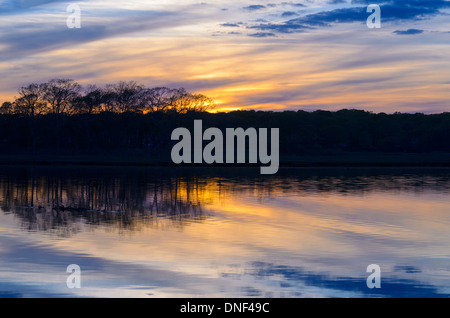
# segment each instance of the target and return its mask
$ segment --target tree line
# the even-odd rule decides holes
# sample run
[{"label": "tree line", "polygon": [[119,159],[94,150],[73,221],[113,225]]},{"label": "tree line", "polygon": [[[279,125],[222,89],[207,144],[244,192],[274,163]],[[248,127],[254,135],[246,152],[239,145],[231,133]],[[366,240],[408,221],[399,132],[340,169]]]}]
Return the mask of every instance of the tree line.
[{"label": "tree line", "polygon": [[205,111],[211,109],[215,106],[213,100],[205,95],[188,92],[184,88],[172,89],[165,87],[154,87],[150,88],[133,81],[108,84],[103,87],[91,84],[84,87],[72,79],[53,79],[44,83],[31,83],[18,89],[18,95],[13,102],[4,102],[0,107],[0,114],[15,114],[34,117],[38,115],[51,114],[94,114],[102,112],[113,112],[120,113],[129,112],[144,113],[158,111],[162,112],[185,113],[189,111]]},{"label": "tree line", "polygon": [[137,152],[147,155],[164,154],[170,158],[170,150],[176,142],[171,140],[171,133],[175,128],[184,127],[192,131],[194,120],[198,119],[202,120],[203,128],[216,127],[223,131],[227,128],[279,128],[280,155],[331,154],[338,152],[362,152],[366,153],[401,152],[413,153],[426,152],[450,152],[450,113],[433,114],[383,113],[376,113],[360,110],[345,109],[338,111],[282,111],[278,112],[264,111],[238,111],[217,113],[190,111],[183,113],[157,111],[145,113],[131,112],[118,113],[114,112],[86,113],[69,115],[61,114],[48,114],[34,117],[11,114],[0,115],[0,154],[29,153],[34,152],[46,154],[57,153],[94,154],[112,151],[127,156]]},{"label": "tree line", "polygon": [[0,154],[31,153],[49,154],[54,153],[101,153],[111,150],[127,156],[137,152],[170,155],[170,149],[176,143],[170,139],[174,128],[185,127],[193,131],[194,119],[202,119],[203,128],[216,127],[223,131],[227,128],[280,128],[280,155],[325,154],[339,152],[445,152],[450,153],[450,113],[432,114],[414,113],[375,113],[363,110],[345,109],[337,111],[257,111],[207,112],[214,107],[214,101],[204,95],[191,93],[182,88],[172,89],[163,87],[149,88],[135,82],[121,82],[104,86],[88,85],[84,87],[72,80],[56,79],[41,84],[33,83],[20,88],[14,102],[4,102],[0,108]]}]

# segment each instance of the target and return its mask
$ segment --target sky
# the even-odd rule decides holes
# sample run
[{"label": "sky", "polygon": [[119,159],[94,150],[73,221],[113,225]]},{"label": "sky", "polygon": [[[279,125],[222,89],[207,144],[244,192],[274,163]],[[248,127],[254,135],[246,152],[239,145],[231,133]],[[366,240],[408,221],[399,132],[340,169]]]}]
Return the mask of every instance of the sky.
[{"label": "sky", "polygon": [[[317,110],[362,109],[375,112],[411,112],[434,113],[450,111],[450,0],[388,0],[384,1],[360,0],[296,0],[292,1],[228,0],[157,0],[79,0],[69,1],[35,0],[0,0],[0,103],[15,98],[18,88],[33,82],[44,82],[54,78],[70,78],[83,85],[92,84],[104,85],[121,81],[135,81],[150,87],[165,86],[172,88],[183,87],[192,92],[205,94],[216,101],[218,111],[242,109],[269,110]],[[369,28],[366,22],[371,13],[366,11],[369,4],[378,4],[381,9],[381,28]],[[71,14],[67,9],[70,4],[79,5],[81,28],[68,28],[66,21]]]}]

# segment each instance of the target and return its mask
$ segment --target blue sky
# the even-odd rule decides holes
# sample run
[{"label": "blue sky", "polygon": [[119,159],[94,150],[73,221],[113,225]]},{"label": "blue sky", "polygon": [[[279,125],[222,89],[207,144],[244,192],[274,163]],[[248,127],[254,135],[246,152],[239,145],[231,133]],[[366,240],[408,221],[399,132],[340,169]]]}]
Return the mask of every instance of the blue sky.
[{"label": "blue sky", "polygon": [[[112,0],[59,1],[43,0],[0,0],[0,102],[13,99],[18,87],[29,83],[46,81],[52,78],[71,78],[83,84],[94,83],[103,84],[124,80],[134,80],[149,86],[185,87],[189,90],[203,93],[215,99],[221,110],[242,109],[330,109],[353,108],[389,112],[399,111],[427,113],[449,111],[450,60],[448,54],[450,47],[450,1],[441,0],[423,1],[310,0],[296,1],[210,1],[174,0],[155,1],[133,0],[127,2]],[[381,8],[381,29],[369,29],[366,24],[368,4],[378,4]],[[66,25],[68,4],[77,4],[81,9],[81,29],[69,29]]]}]

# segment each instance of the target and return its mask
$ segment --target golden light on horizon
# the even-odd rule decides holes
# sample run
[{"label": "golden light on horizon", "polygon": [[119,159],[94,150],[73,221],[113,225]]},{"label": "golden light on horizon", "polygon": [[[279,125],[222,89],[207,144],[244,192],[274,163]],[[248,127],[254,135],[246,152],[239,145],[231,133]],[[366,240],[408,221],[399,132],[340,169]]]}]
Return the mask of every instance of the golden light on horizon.
[{"label": "golden light on horizon", "polygon": [[[16,89],[31,82],[41,82],[57,77],[71,78],[83,84],[102,84],[133,80],[151,86],[185,87],[190,91],[203,94],[215,100],[220,109],[250,109],[277,110],[299,108],[336,110],[345,107],[364,107],[370,110],[390,112],[401,111],[412,111],[419,107],[426,111],[430,103],[440,105],[441,110],[446,107],[445,100],[449,99],[447,72],[439,72],[450,67],[450,63],[445,54],[448,48],[440,33],[427,32],[427,40],[419,47],[420,37],[404,37],[392,34],[392,30],[386,27],[376,33],[345,25],[302,33],[291,33],[279,34],[275,37],[260,38],[244,35],[245,31],[253,30],[244,24],[233,23],[233,14],[219,9],[224,3],[213,5],[196,5],[182,4],[186,12],[195,16],[195,20],[178,19],[166,12],[168,20],[155,16],[155,21],[149,23],[150,31],[131,28],[131,31],[103,37],[87,37],[86,41],[75,41],[64,46],[51,46],[46,50],[33,50],[25,57],[12,58],[0,64],[0,70],[9,76],[3,78],[4,87],[0,92],[0,97],[3,101],[13,99]],[[86,28],[92,23],[105,22],[105,16],[88,18]],[[147,3],[146,8],[158,10],[165,6]],[[125,9],[142,8],[142,3],[122,6]],[[106,4],[94,3],[92,9],[104,8]],[[248,13],[240,10],[237,17],[248,17]],[[213,11],[225,21],[215,19],[210,15]],[[53,13],[47,17],[55,20],[57,15]],[[173,11],[180,4],[175,1]]]}]

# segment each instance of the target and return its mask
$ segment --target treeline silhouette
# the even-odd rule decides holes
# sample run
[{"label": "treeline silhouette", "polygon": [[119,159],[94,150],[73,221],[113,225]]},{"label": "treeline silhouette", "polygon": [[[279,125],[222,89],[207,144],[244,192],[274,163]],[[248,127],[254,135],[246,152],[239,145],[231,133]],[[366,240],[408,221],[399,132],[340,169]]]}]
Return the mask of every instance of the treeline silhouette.
[{"label": "treeline silhouette", "polygon": [[106,111],[119,113],[128,112],[144,113],[158,111],[181,113],[189,111],[205,111],[214,107],[214,101],[204,95],[191,93],[182,88],[176,89],[161,87],[148,88],[143,85],[133,81],[108,84],[103,87],[92,85],[82,86],[78,83],[70,79],[53,79],[44,83],[32,83],[18,89],[19,96],[12,102],[4,102],[0,108],[0,114],[14,114],[34,117],[32,116],[47,114],[92,114]]},{"label": "treeline silhouette", "polygon": [[0,118],[0,154],[27,153],[101,153],[112,150],[123,155],[133,155],[135,149],[149,155],[158,154],[167,156],[170,160],[170,150],[175,142],[170,140],[172,131],[178,127],[185,127],[193,131],[193,121],[200,118],[203,122],[203,128],[216,127],[223,131],[227,128],[280,128],[280,155],[328,154],[335,152],[355,152],[372,153],[393,152],[397,153],[408,152],[422,153],[431,152],[450,152],[450,113],[433,114],[385,113],[375,113],[361,110],[317,111],[240,111],[211,113],[207,111],[214,106],[214,101],[203,95],[190,93],[183,89],[147,88],[134,82],[121,82],[100,88],[92,85],[84,89],[72,80],[53,80],[43,84],[31,84],[19,89],[19,96],[14,102],[2,104]]}]

